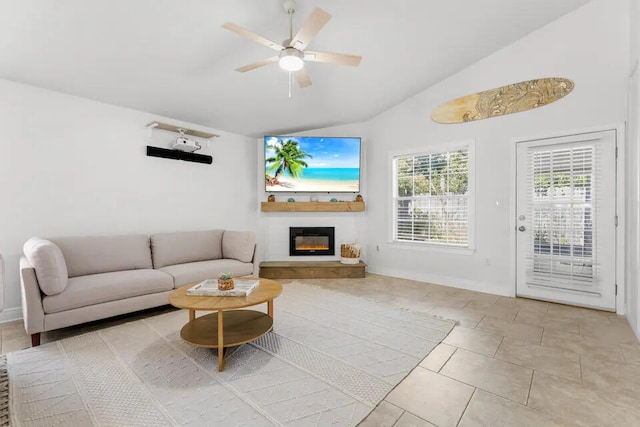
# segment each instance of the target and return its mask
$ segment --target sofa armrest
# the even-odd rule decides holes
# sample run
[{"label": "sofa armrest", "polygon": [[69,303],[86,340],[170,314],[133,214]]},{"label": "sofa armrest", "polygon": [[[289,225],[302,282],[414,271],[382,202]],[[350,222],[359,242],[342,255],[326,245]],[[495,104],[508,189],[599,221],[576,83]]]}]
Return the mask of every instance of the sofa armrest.
[{"label": "sofa armrest", "polygon": [[22,310],[25,329],[28,334],[36,334],[44,331],[44,311],[42,301],[42,294],[39,286],[34,268],[29,263],[24,255],[20,260],[20,278],[22,301]]}]

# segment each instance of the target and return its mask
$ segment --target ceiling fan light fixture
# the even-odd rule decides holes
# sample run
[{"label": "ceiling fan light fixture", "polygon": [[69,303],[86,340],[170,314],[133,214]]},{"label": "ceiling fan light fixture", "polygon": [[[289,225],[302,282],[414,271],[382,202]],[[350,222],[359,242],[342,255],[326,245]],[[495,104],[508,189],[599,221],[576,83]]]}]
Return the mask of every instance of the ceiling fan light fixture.
[{"label": "ceiling fan light fixture", "polygon": [[292,72],[298,71],[303,68],[304,64],[302,52],[296,49],[291,47],[287,47],[280,52],[279,59],[278,63],[281,68],[287,71]]}]

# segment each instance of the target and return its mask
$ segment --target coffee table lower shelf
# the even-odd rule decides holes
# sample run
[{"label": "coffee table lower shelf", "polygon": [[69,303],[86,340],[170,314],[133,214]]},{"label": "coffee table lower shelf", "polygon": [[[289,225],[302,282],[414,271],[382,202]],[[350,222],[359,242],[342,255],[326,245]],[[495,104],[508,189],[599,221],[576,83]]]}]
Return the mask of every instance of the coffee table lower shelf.
[{"label": "coffee table lower shelf", "polygon": [[[273,326],[273,319],[267,314],[253,310],[232,310],[223,312],[223,348],[241,345],[254,340],[265,334],[271,330]],[[210,348],[218,348],[218,313],[216,312],[196,318],[183,326],[180,333],[181,337],[187,342],[196,346]]]}]

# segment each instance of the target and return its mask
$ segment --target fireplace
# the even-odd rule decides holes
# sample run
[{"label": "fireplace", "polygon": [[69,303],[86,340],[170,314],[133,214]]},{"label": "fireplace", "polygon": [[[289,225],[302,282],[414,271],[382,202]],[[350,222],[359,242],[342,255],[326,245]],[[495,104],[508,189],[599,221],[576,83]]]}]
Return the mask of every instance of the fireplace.
[{"label": "fireplace", "polygon": [[310,256],[335,255],[335,227],[290,227],[290,248],[289,252],[290,256]]}]

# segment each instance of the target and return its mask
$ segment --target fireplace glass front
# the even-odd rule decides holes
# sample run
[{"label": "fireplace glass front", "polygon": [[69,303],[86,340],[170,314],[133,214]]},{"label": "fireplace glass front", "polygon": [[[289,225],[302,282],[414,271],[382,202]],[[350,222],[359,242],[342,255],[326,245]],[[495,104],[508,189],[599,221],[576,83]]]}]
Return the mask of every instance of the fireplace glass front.
[{"label": "fireplace glass front", "polygon": [[307,256],[330,255],[335,255],[335,240],[334,236],[335,232],[335,227],[290,227],[290,256]]}]

